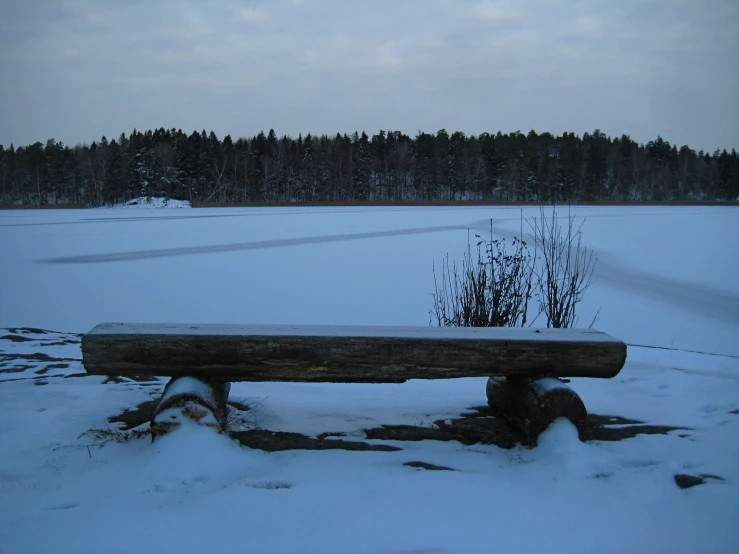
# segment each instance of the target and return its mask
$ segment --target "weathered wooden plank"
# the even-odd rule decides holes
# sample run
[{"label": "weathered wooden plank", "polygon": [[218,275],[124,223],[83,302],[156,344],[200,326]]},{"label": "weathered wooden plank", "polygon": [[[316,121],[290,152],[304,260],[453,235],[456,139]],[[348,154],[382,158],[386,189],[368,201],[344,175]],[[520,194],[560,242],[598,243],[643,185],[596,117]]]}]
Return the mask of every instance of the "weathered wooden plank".
[{"label": "weathered wooden plank", "polygon": [[608,335],[591,329],[545,329],[400,327],[205,325],[100,324],[82,338],[83,361],[88,374],[128,375],[188,376],[233,381],[357,382],[402,382],[408,379],[434,379],[499,375],[537,376],[542,374],[575,377],[613,377],[621,370],[626,360],[626,344]]}]

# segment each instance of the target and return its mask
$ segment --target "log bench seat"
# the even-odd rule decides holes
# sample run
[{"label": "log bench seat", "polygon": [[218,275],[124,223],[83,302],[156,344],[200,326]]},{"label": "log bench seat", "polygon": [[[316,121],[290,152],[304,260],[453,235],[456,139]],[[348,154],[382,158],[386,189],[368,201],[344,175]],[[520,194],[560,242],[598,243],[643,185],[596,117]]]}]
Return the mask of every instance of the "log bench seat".
[{"label": "log bench seat", "polygon": [[580,428],[587,414],[580,397],[560,379],[568,377],[611,378],[618,374],[626,361],[626,346],[622,341],[593,329],[479,328],[196,324],[191,325],[102,323],[82,337],[83,364],[88,374],[112,376],[171,376],[152,421],[153,438],[176,428],[184,417],[223,430],[226,414],[226,403],[231,382],[248,381],[367,383],[401,383],[410,379],[442,379],[466,377],[488,377],[487,394],[490,407],[534,439],[557,417],[567,417]]}]

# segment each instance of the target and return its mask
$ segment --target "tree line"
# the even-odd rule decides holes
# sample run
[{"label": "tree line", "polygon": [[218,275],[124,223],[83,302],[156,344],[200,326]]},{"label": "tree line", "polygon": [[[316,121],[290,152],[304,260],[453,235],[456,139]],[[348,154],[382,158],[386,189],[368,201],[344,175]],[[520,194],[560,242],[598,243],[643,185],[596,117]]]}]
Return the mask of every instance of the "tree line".
[{"label": "tree line", "polygon": [[55,140],[18,147],[0,145],[0,205],[40,205],[71,204],[91,206],[115,205],[140,196],[161,196],[203,203],[252,203],[450,201],[471,200],[507,202],[574,203],[608,201],[727,201],[739,198],[739,161],[736,151],[697,152],[687,146],[679,148],[660,138],[643,145],[626,136],[611,139],[599,130],[579,136],[575,134],[500,133],[469,136],[461,132],[418,133],[414,138],[397,131],[381,131],[371,137],[363,133],[278,138],[273,130],[248,138],[219,138],[214,134],[161,128],[93,142],[71,147]]}]

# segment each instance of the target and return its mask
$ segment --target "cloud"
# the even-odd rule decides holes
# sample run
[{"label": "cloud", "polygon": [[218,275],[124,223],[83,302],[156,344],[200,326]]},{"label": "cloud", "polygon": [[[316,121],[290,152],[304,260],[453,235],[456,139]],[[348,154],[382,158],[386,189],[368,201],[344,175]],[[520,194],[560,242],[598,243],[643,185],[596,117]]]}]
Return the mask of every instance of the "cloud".
[{"label": "cloud", "polygon": [[12,77],[0,96],[0,115],[6,123],[0,131],[0,143],[26,143],[53,137],[73,143],[143,127],[213,128],[218,134],[249,135],[274,127],[280,133],[329,133],[392,128],[411,133],[443,127],[474,133],[499,130],[590,131],[597,127],[610,134],[628,133],[642,142],[668,130],[667,140],[707,149],[739,146],[739,123],[734,98],[739,97],[739,80],[735,67],[739,46],[739,11],[735,2],[715,0],[704,3],[679,0],[566,1],[542,0],[503,1],[449,0],[348,2],[344,0],[213,0],[206,2],[191,0],[66,0],[28,3],[0,1],[0,71]]}]

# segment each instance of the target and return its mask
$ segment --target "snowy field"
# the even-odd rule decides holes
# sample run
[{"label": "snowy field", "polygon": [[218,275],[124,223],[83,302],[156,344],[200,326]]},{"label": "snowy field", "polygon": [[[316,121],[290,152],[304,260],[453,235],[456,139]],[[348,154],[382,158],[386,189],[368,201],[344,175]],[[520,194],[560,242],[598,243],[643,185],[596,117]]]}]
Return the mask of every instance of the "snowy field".
[{"label": "snowy field", "polygon": [[[225,437],[199,428],[180,430],[152,445],[146,438],[104,443],[85,431],[109,427],[108,418],[160,394],[164,380],[149,383],[82,376],[78,336],[101,322],[356,324],[361,325],[428,325],[433,289],[432,263],[439,265],[445,252],[460,260],[470,232],[484,232],[491,217],[497,237],[519,232],[519,208],[440,207],[410,208],[161,209],[140,207],[75,211],[0,211],[0,403],[5,415],[0,421],[0,553],[234,552],[439,553],[632,552],[737,553],[739,529],[739,209],[715,207],[587,207],[572,210],[577,217],[586,217],[582,240],[599,258],[592,286],[579,310],[584,327],[601,308],[595,327],[629,343],[627,366],[612,380],[574,379],[571,384],[593,414],[619,416],[684,430],[623,440],[580,442],[570,422],[557,421],[532,449],[440,442],[371,441],[401,447],[396,452],[304,451],[266,452],[244,448]],[[230,392],[250,405],[249,426],[310,435],[334,431],[365,441],[363,430],[386,424],[431,425],[485,403],[485,379],[413,381],[400,385],[239,383]],[[678,473],[722,477],[683,491],[673,480]],[[402,465],[415,460],[448,467],[455,471],[429,471]]]}]

